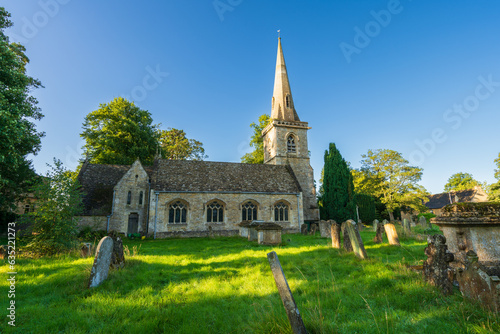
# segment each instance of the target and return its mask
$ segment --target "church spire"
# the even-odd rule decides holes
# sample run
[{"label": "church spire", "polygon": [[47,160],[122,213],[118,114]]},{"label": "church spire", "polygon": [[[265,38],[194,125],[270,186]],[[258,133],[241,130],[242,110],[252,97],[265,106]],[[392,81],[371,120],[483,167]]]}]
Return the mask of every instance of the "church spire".
[{"label": "church spire", "polygon": [[278,50],[276,66],[274,89],[273,94],[271,118],[286,121],[300,121],[300,120],[295,110],[285,62],[281,42],[281,38],[278,39]]}]

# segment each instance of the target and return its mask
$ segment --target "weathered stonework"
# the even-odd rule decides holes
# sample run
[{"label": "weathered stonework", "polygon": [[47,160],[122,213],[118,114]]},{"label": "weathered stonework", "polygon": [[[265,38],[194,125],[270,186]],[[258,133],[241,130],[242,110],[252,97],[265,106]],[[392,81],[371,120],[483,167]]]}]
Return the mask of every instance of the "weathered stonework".
[{"label": "weathered stonework", "polygon": [[428,258],[423,265],[423,274],[426,280],[431,284],[437,287],[446,295],[451,294],[453,289],[452,280],[452,272],[449,264],[453,259],[453,254],[448,251],[446,244],[446,238],[442,235],[436,235],[428,236],[428,245],[424,251]]},{"label": "weathered stonework", "polygon": [[281,244],[281,234],[282,228],[280,225],[273,223],[263,223],[255,228],[258,234],[258,243],[262,245],[277,245]]}]

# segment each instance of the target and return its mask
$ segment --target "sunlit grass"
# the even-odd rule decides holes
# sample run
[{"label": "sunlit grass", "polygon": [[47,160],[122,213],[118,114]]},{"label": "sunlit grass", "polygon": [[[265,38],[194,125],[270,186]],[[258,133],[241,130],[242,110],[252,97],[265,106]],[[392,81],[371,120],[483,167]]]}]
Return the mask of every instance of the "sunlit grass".
[{"label": "sunlit grass", "polygon": [[[138,255],[128,258],[125,268],[111,271],[108,279],[99,287],[89,290],[86,286],[93,258],[84,259],[68,256],[37,259],[17,259],[18,281],[16,287],[16,330],[7,326],[6,321],[1,322],[1,333],[102,333],[290,333],[290,328],[265,255],[273,249],[277,253],[308,331],[314,333],[500,333],[499,318],[462,298],[457,290],[451,297],[444,297],[433,287],[424,282],[419,274],[408,269],[407,265],[421,264],[425,257],[423,251],[427,242],[401,238],[402,247],[372,243],[375,233],[367,230],[361,233],[370,259],[362,262],[352,254],[329,247],[329,240],[317,236],[283,235],[284,245],[279,247],[260,246],[240,238],[188,239],[125,241],[127,247],[141,246]],[[0,286],[6,296],[7,282],[2,279]],[[1,266],[0,272],[4,278],[8,267]]]}]

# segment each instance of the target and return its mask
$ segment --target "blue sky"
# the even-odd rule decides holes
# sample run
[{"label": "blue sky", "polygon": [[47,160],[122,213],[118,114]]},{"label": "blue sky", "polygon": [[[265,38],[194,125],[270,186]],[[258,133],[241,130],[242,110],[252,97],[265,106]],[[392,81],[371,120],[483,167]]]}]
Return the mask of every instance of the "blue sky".
[{"label": "blue sky", "polygon": [[329,142],[335,142],[345,159],[357,168],[368,149],[392,149],[402,153],[411,163],[424,169],[422,184],[432,193],[441,192],[448,178],[455,172],[468,172],[481,181],[494,182],[494,160],[500,152],[500,25],[498,19],[499,1],[409,1],[256,1],[242,0],[108,1],[50,0],[32,1],[6,0],[2,4],[12,15],[15,26],[7,31],[8,35],[25,45],[30,59],[29,74],[41,80],[46,88],[33,91],[46,118],[38,123],[38,129],[46,132],[41,152],[32,159],[38,172],[43,173],[54,156],[71,168],[75,168],[83,143],[79,137],[84,116],[118,96],[128,96],[141,108],[150,111],[156,123],[185,130],[189,137],[202,141],[210,160],[238,162],[241,156],[250,150],[248,144],[252,131],[248,125],[264,113],[270,114],[277,44],[277,29],[281,30],[283,47],[296,108],[301,120],[310,122],[309,143],[312,164],[318,181],[323,162],[323,154]]}]

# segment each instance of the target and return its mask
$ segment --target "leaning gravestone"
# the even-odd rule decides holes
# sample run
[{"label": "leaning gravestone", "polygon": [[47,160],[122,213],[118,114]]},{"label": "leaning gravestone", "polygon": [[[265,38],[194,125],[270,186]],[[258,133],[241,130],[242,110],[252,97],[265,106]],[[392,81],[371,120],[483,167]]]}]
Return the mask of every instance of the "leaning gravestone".
[{"label": "leaning gravestone", "polygon": [[343,241],[343,248],[348,252],[352,252],[353,250],[350,240],[350,239],[346,226],[346,222],[343,222],[341,226],[341,230]]},{"label": "leaning gravestone", "polygon": [[383,241],[384,225],[379,223],[376,224],[377,228],[376,231],[376,235],[374,239],[374,243],[382,243]]},{"label": "leaning gravestone", "polygon": [[340,249],[340,245],[341,239],[340,234],[341,230],[340,225],[335,222],[336,221],[331,221],[331,231],[332,247],[338,249]]},{"label": "leaning gravestone", "polygon": [[423,216],[422,215],[419,219],[419,225],[420,225],[423,230],[424,228],[424,230],[428,228],[427,219]]},{"label": "leaning gravestone", "polygon": [[366,259],[367,258],[367,254],[356,223],[352,220],[348,220],[346,223],[346,227],[349,236],[353,251],[356,255],[357,256],[362,259]]},{"label": "leaning gravestone", "polygon": [[110,267],[113,249],[113,238],[106,236],[100,240],[99,244],[98,244],[94,262],[91,272],[89,280],[89,287],[96,287],[102,283],[108,276],[109,269]]},{"label": "leaning gravestone", "polygon": [[424,251],[428,258],[423,264],[423,274],[425,278],[430,284],[440,288],[445,295],[451,294],[453,289],[452,281],[450,278],[450,273],[449,262],[453,261],[454,259],[453,253],[448,251],[446,243],[446,238],[442,235],[434,235],[427,238],[428,244]]},{"label": "leaning gravestone", "polygon": [[386,220],[384,220],[383,223],[386,235],[387,235],[388,241],[390,245],[395,245],[400,246],[400,244],[397,232],[395,227],[393,223],[390,223]]}]

